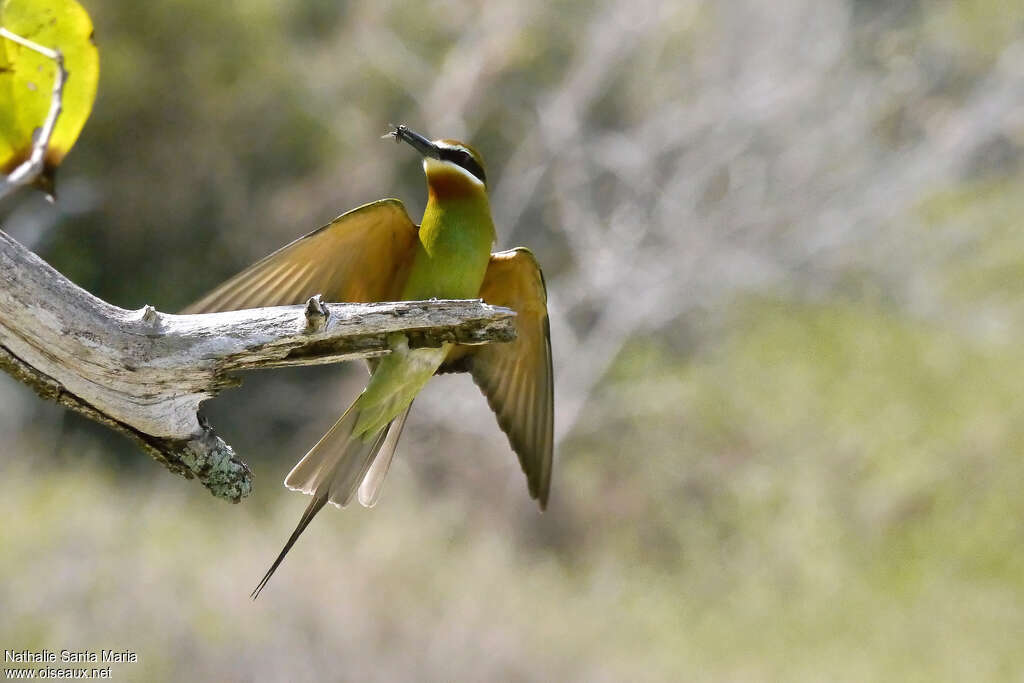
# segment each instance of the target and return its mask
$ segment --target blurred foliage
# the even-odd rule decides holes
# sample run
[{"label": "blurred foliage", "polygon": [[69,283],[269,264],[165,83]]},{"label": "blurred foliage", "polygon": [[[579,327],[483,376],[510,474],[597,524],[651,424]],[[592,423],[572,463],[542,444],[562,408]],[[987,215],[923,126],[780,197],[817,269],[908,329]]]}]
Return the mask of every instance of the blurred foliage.
[{"label": "blurred foliage", "polygon": [[376,140],[391,121],[470,141],[486,156],[500,245],[534,247],[551,291],[560,438],[550,509],[537,515],[512,455],[479,394],[465,377],[437,377],[417,404],[380,505],[321,514],[257,603],[245,599],[306,503],[276,484],[366,380],[363,368],[310,368],[258,374],[207,406],[212,423],[256,467],[258,491],[239,507],[227,507],[147,461],[132,447],[0,378],[0,606],[0,641],[6,648],[134,647],[142,661],[114,670],[131,679],[578,680],[1015,680],[1024,666],[1017,635],[1024,629],[1024,503],[1015,490],[1024,473],[1024,409],[1016,399],[1024,382],[1021,214],[1024,3],[977,0],[881,3],[868,0],[552,3],[379,2],[120,3],[90,0],[105,68],[93,118],[65,166],[62,203],[48,208],[31,198],[6,206],[5,227],[85,288],[122,306],[175,309],[248,263],[354,205],[393,194],[416,213],[424,203],[422,173],[408,150]]}]

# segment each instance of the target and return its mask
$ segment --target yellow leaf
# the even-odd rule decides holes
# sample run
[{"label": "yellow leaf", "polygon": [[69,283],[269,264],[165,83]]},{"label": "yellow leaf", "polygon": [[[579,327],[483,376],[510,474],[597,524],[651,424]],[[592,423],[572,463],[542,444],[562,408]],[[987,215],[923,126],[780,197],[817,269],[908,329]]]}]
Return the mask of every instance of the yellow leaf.
[{"label": "yellow leaf", "polygon": [[[63,55],[68,78],[64,87],[61,112],[47,150],[45,178],[49,178],[73,145],[90,113],[95,98],[99,72],[99,58],[93,39],[93,27],[89,14],[74,0],[1,0],[0,5],[0,26],[43,47],[59,50]],[[0,172],[8,173],[29,157],[33,133],[42,126],[50,109],[57,66],[53,60],[29,48],[0,36]]]}]

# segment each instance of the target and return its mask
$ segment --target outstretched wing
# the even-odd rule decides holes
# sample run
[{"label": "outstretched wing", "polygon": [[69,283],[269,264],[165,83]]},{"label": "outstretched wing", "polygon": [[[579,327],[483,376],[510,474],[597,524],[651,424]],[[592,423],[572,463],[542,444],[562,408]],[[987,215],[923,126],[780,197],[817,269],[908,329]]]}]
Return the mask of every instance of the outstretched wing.
[{"label": "outstretched wing", "polygon": [[402,203],[396,199],[384,199],[351,210],[331,222],[269,255],[225,282],[186,309],[182,313],[202,313],[302,303],[314,294],[322,294],[324,300],[330,302],[372,302],[398,299],[415,251],[417,228],[410,219]]},{"label": "outstretched wing", "polygon": [[493,254],[479,295],[489,304],[511,308],[516,311],[517,338],[514,342],[470,347],[464,346],[454,348],[441,371],[469,371],[485,395],[520,462],[527,479],[531,496],[537,499],[542,509],[546,507],[550,486],[553,445],[553,382],[550,335],[543,275],[533,254],[524,247]]}]

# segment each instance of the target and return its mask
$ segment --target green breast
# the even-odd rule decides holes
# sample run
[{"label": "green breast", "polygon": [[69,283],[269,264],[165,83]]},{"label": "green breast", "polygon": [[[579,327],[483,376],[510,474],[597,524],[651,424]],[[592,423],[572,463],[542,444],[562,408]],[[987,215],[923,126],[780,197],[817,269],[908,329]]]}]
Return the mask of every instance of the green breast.
[{"label": "green breast", "polygon": [[402,294],[404,300],[417,300],[433,298],[477,298],[489,262],[490,250],[496,236],[486,195],[454,199],[436,200],[433,196],[428,202],[419,231],[419,243],[410,274]]}]

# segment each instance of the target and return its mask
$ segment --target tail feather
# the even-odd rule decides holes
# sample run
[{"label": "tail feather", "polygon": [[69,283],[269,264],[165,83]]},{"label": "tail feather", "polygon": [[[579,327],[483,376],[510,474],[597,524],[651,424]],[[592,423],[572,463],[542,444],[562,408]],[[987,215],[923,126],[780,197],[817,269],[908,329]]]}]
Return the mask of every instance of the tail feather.
[{"label": "tail feather", "polygon": [[[328,487],[328,502],[340,507],[345,507],[351,502],[385,440],[389,425],[382,429],[368,441],[364,441],[343,456],[334,471]],[[352,437],[350,443],[360,441],[359,437]]]},{"label": "tail feather", "polygon": [[366,436],[355,435],[354,430],[359,418],[358,402],[353,404],[335,424],[289,473],[284,484],[290,489],[313,495],[313,498],[284,547],[251,595],[254,600],[261,592],[305,529],[320,510],[329,502],[342,508],[349,503],[386,440],[390,424],[375,434]]},{"label": "tail feather", "polygon": [[287,554],[311,521],[327,502],[326,496],[316,495],[302,515],[298,524],[286,543],[284,547],[262,579],[250,595],[251,599],[255,600],[261,592],[284,559]]},{"label": "tail feather", "polygon": [[353,433],[359,418],[358,402],[353,404],[335,424],[310,450],[295,466],[287,476],[284,483],[287,488],[316,496],[322,492],[326,493],[328,502],[340,507],[347,506],[384,440],[386,429],[366,438]]},{"label": "tail feather", "polygon": [[397,417],[391,422],[386,430],[386,437],[358,489],[358,500],[365,507],[373,507],[379,499],[383,484],[393,459],[397,445],[412,405],[411,404]]}]

